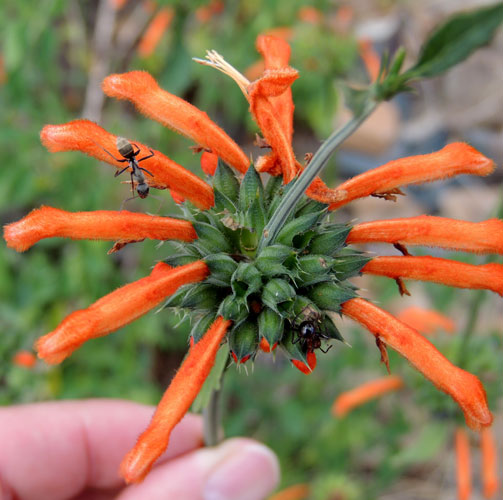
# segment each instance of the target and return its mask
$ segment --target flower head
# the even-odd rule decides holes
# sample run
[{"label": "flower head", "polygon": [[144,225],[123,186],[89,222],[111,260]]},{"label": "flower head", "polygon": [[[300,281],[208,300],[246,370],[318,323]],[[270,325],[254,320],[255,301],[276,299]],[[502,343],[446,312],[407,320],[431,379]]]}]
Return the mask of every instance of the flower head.
[{"label": "flower head", "polygon": [[[414,329],[362,298],[348,279],[362,273],[384,275],[396,280],[415,279],[468,288],[484,288],[503,294],[502,264],[475,266],[432,257],[388,256],[372,258],[348,245],[370,241],[400,245],[426,245],[483,253],[503,253],[503,228],[500,220],[472,223],[425,216],[355,225],[331,222],[326,215],[355,199],[371,195],[393,200],[403,186],[432,181],[460,174],[489,175],[495,164],[469,145],[457,142],[431,154],[399,159],[348,180],[333,190],[313,175],[304,195],[295,200],[270,244],[262,244],[270,236],[268,226],[307,169],[297,161],[292,147],[293,105],[290,88],[300,74],[289,66],[290,47],[283,39],[261,35],[256,44],[265,61],[263,74],[252,83],[212,51],[205,62],[234,77],[244,94],[270,153],[252,163],[239,146],[201,110],[160,88],[152,76],[142,70],[108,76],[102,86],[108,96],[131,101],[145,115],[194,140],[197,151],[202,151],[201,168],[210,178],[207,183],[161,153],[132,141],[134,155],[124,156],[115,135],[84,119],[60,125],[47,125],[41,132],[42,143],[52,152],[78,150],[121,169],[131,169],[132,182],[138,182],[138,169],[146,172],[145,180],[152,188],[172,190],[185,219],[120,212],[69,213],[49,206],[35,210],[23,219],[6,226],[4,236],[9,246],[22,252],[44,237],[61,237],[112,240],[116,251],[126,243],[145,239],[178,240],[177,253],[156,264],[150,275],[113,291],[85,309],[70,314],[57,328],[36,342],[39,357],[50,363],[59,363],[87,340],[109,334],[146,313],[164,301],[164,308],[182,310],[194,319],[189,353],[158,406],[150,424],[120,467],[126,481],[141,481],[168,444],[170,432],[190,406],[210,372],[220,346],[226,344],[235,363],[253,362],[260,348],[267,353],[280,348],[295,367],[307,375],[315,369],[317,352],[327,352],[332,342],[343,341],[336,314],[342,314],[365,326],[375,336],[382,358],[386,359],[386,345],[396,350],[439,388],[458,402],[470,427],[478,429],[492,424],[483,384],[473,375],[454,365]],[[380,390],[400,387],[400,379],[389,377]],[[258,171],[270,174],[266,185]],[[134,160],[141,151],[152,155]]]}]

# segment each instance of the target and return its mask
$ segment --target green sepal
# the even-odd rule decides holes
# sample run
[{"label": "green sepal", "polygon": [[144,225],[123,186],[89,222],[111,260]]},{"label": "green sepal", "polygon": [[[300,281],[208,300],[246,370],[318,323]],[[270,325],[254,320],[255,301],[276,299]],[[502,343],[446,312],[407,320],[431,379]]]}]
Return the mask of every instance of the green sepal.
[{"label": "green sepal", "polygon": [[245,299],[241,297],[235,297],[232,295],[228,295],[221,303],[219,308],[217,314],[222,316],[226,319],[233,320],[236,324],[244,320],[248,315],[248,306]]},{"label": "green sepal", "polygon": [[280,341],[283,335],[283,325],[284,321],[283,317],[275,312],[271,309],[266,307],[261,312],[258,317],[258,325],[260,338],[265,338],[271,348]]},{"label": "green sepal", "polygon": [[193,225],[198,237],[194,244],[198,249],[207,254],[225,252],[230,253],[232,249],[229,241],[223,233],[209,223],[198,222],[194,222]]},{"label": "green sepal", "polygon": [[303,273],[311,275],[327,274],[330,272],[334,259],[325,255],[308,254],[304,256],[299,257],[298,262],[298,266],[300,273],[301,277]]},{"label": "green sepal", "polygon": [[321,312],[317,306],[316,306],[312,300],[302,295],[297,295],[293,307],[293,312],[295,315],[295,324],[298,324],[304,320],[306,316],[306,312],[313,311],[318,314],[321,314]]},{"label": "green sepal", "polygon": [[281,342],[281,346],[290,360],[297,360],[303,363],[308,366],[307,356],[307,352],[302,349],[301,342],[294,342],[297,338],[296,332],[291,328],[285,328],[284,330],[283,337]]},{"label": "green sepal", "polygon": [[263,186],[259,175],[252,163],[246,173],[241,183],[239,191],[238,209],[243,213],[249,210],[253,203],[257,198],[263,201]]},{"label": "green sepal", "polygon": [[303,233],[314,226],[319,219],[324,213],[325,211],[303,215],[294,219],[285,224],[283,228],[279,232],[275,242],[286,245],[292,245],[292,241],[295,236]]},{"label": "green sepal", "polygon": [[258,329],[255,321],[244,321],[233,328],[229,335],[229,343],[230,351],[236,356],[238,364],[249,357],[254,357],[256,354],[258,346]]},{"label": "green sepal", "polygon": [[276,312],[280,314],[284,312],[284,308],[279,309],[279,304],[288,303],[293,303],[293,299],[296,294],[295,289],[285,280],[278,278],[274,278],[267,282],[262,291],[262,302]]},{"label": "green sepal", "polygon": [[188,284],[182,286],[176,290],[176,292],[167,298],[166,302],[164,303],[163,308],[174,308],[181,307],[182,301],[183,303],[184,298],[189,292],[193,285],[194,284]]},{"label": "green sepal", "polygon": [[353,254],[340,255],[335,258],[332,268],[335,273],[338,280],[341,281],[359,274],[361,270],[372,258],[360,253],[351,253]]},{"label": "green sepal", "polygon": [[[279,205],[284,197],[293,186],[298,178],[295,178],[289,183],[285,185],[282,184],[276,192],[275,196],[271,200],[268,209],[267,214],[268,220],[276,210]],[[289,219],[293,218],[293,214],[290,214],[288,218]]]},{"label": "green sepal", "polygon": [[259,290],[262,285],[262,276],[260,272],[253,264],[246,262],[240,262],[237,267],[231,278],[231,286],[235,297],[241,297],[245,299],[251,294]]},{"label": "green sepal", "polygon": [[224,212],[226,211],[230,213],[234,213],[236,211],[236,207],[232,201],[218,189],[214,188],[215,208],[217,212]]},{"label": "green sepal", "polygon": [[262,250],[256,259],[255,264],[264,276],[270,277],[285,274],[290,275],[291,271],[284,266],[283,263],[289,257],[295,256],[295,253],[291,247],[284,245],[275,244],[265,248]]},{"label": "green sepal", "polygon": [[238,180],[231,169],[220,159],[218,161],[218,165],[213,178],[213,187],[229,199],[233,204],[237,201],[239,193],[240,185]]},{"label": "green sepal", "polygon": [[[246,227],[250,229],[256,234],[260,237],[266,223],[266,216],[263,204],[262,198],[255,198],[251,203],[247,210],[240,213],[240,221],[242,221],[242,226]],[[258,240],[257,238],[257,243],[255,243],[255,247],[257,246]]]},{"label": "green sepal", "polygon": [[223,253],[211,254],[205,257],[204,260],[208,266],[211,272],[210,276],[206,280],[206,282],[221,286],[230,286],[231,277],[236,270],[238,265],[235,260],[228,255]]},{"label": "green sepal", "polygon": [[348,300],[356,297],[356,293],[352,290],[339,284],[324,282],[314,286],[308,291],[307,296],[322,310],[328,310],[336,312],[340,312],[340,308],[342,303]]},{"label": "green sepal", "polygon": [[325,314],[322,320],[321,325],[321,331],[326,335],[333,339],[343,342],[345,342],[345,340],[337,327],[330,316],[327,314]]},{"label": "green sepal", "polygon": [[200,259],[200,257],[198,256],[183,254],[175,254],[171,255],[164,259],[164,262],[169,265],[175,267],[184,265],[192,263]]},{"label": "green sepal", "polygon": [[265,187],[264,192],[264,199],[268,205],[276,196],[283,183],[282,176],[271,176],[268,181]]},{"label": "green sepal", "polygon": [[209,312],[202,316],[196,321],[191,330],[190,336],[193,340],[194,344],[198,342],[206,332],[214,321],[216,316],[214,310],[213,312]]},{"label": "green sepal", "polygon": [[296,218],[308,214],[322,212],[327,210],[329,205],[313,200],[309,198],[305,198],[300,201],[296,209],[295,216]]},{"label": "green sepal", "polygon": [[310,243],[309,248],[310,253],[333,256],[345,243],[348,235],[352,227],[340,224],[335,224],[327,227],[324,232],[313,237]]},{"label": "green sepal", "polygon": [[216,309],[221,299],[221,293],[218,288],[208,283],[198,283],[194,284],[191,284],[189,290],[183,297],[178,307],[184,308],[203,310],[209,310]]}]

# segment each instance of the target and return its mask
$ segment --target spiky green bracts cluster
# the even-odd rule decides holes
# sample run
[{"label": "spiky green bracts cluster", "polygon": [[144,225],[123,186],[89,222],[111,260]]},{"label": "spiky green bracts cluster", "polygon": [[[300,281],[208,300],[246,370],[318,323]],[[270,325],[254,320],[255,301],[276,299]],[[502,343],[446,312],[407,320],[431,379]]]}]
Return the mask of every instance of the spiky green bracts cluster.
[{"label": "spiky green bracts cluster", "polygon": [[334,313],[339,313],[342,303],[356,296],[356,290],[346,279],[358,274],[369,258],[356,251],[348,251],[344,244],[351,227],[347,225],[330,223],[327,216],[327,206],[306,197],[302,198],[272,244],[258,251],[259,240],[269,219],[285,194],[293,184],[283,185],[281,177],[271,177],[265,187],[254,167],[250,167],[241,182],[224,163],[220,162],[212,180],[216,204],[211,210],[200,211],[186,201],[182,206],[185,218],[191,221],[199,238],[190,243],[177,244],[177,253],[165,260],[170,265],[181,265],[202,259],[208,264],[211,274],[204,282],[185,285],[167,301],[166,307],[181,309],[190,314],[193,320],[191,338],[196,343],[219,314],[234,322],[228,335],[230,351],[237,363],[255,358],[261,339],[265,339],[270,347],[282,346],[290,360],[297,360],[305,364],[308,346],[296,340],[298,327],[308,316],[315,314],[320,331],[328,338],[343,340],[333,320]]}]

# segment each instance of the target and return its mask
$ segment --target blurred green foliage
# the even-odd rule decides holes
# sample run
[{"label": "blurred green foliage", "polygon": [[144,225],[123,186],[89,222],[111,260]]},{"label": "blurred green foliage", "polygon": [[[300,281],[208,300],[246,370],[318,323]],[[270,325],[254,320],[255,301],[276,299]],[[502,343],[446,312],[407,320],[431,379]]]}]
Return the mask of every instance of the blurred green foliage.
[{"label": "blurred green foliage", "polygon": [[[262,356],[250,376],[231,366],[225,379],[226,408],[225,427],[228,435],[248,435],[264,441],[280,455],[285,486],[302,480],[313,482],[317,491],[343,490],[349,499],[370,499],[412,466],[428,462],[448,440],[461,411],[400,359],[390,352],[392,370],[406,377],[407,389],[354,411],[348,418],[337,420],[330,415],[331,402],[339,393],[384,373],[373,341],[360,332],[347,335],[351,347],[338,345],[326,355],[320,355],[317,370],[308,378],[296,370],[280,356],[271,364],[271,356]],[[44,240],[22,255],[2,246],[0,262],[0,405],[58,398],[117,397],[155,404],[186,352],[188,324],[176,327],[179,318],[150,313],[116,334],[87,343],[60,366],[51,367],[38,363],[32,371],[12,364],[12,357],[19,349],[30,349],[35,339],[53,329],[68,312],[84,307],[115,288],[146,275],[154,263],[166,256],[166,247],[150,241],[130,246],[108,257],[109,242]],[[0,188],[0,218],[2,225],[17,220],[42,203],[72,211],[118,208],[131,191],[112,177],[112,169],[78,153],[48,154],[37,136],[45,123],[61,123],[80,117],[92,59],[92,40],[97,2],[66,2],[62,0],[9,1],[0,8],[0,53],[6,77],[0,88],[0,149],[3,161]],[[330,22],[338,8],[327,0],[313,3],[324,16],[319,26],[298,19],[298,10],[305,2],[259,1],[226,3],[224,9],[202,23],[195,14],[195,8],[205,3],[163,2],[175,7],[175,20],[154,53],[143,60],[132,47],[126,53],[115,53],[109,62],[111,72],[142,68],[153,73],[162,86],[200,106],[238,141],[251,141],[255,125],[251,122],[243,96],[231,80],[191,61],[191,57],[203,57],[206,49],[214,48],[242,72],[259,59],[253,43],[260,32],[279,27],[289,27],[293,64],[302,75],[293,87],[296,129],[323,138],[330,130],[337,107],[336,78],[362,76],[356,60],[356,42],[349,33],[336,33]],[[190,142],[140,116],[121,103],[106,103],[101,123],[115,133],[140,140],[162,150],[179,163],[199,173],[198,158],[188,150]],[[485,383],[502,376],[496,353],[501,350],[502,338],[493,331],[473,340],[470,348],[478,355],[469,359],[466,368],[478,374]],[[173,212],[174,206],[167,192],[159,192],[158,197],[128,203],[128,209],[163,214]],[[428,288],[441,310],[453,310],[460,292],[432,285]],[[376,279],[375,289],[384,304],[397,298],[395,284]],[[462,340],[440,337],[435,342],[448,357],[455,358]],[[489,397],[494,406],[499,395],[495,384],[489,384]],[[133,7],[127,5],[117,18],[123,22]]]}]

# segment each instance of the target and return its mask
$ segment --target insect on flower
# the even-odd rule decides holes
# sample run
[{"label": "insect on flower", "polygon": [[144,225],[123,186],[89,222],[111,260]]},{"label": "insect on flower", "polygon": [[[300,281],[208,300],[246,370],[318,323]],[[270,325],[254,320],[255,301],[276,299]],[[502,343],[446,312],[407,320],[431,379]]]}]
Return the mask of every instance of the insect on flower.
[{"label": "insect on flower", "polygon": [[[122,163],[128,162],[128,166],[116,172],[114,176],[115,178],[130,168],[131,182],[133,195],[134,197],[134,186],[136,182],[136,189],[139,197],[143,199],[147,197],[149,192],[149,187],[145,180],[144,171],[152,177],[154,175],[146,169],[139,166],[139,162],[150,158],[154,156],[154,152],[150,149],[150,154],[140,159],[136,159],[140,152],[140,148],[123,137],[117,137],[116,142],[117,149],[123,158],[122,160],[117,158],[104,148],[101,148],[115,160]],[[136,146],[137,150],[135,151],[133,146]]]},{"label": "insect on flower", "polygon": [[309,353],[317,349],[321,350],[323,353],[327,353],[333,345],[329,345],[325,350],[321,346],[321,339],[330,339],[332,338],[322,331],[322,314],[315,310],[314,308],[306,307],[301,313],[304,317],[300,324],[296,328],[294,320],[294,329],[298,336],[293,340],[292,344],[300,343],[302,349]]}]

